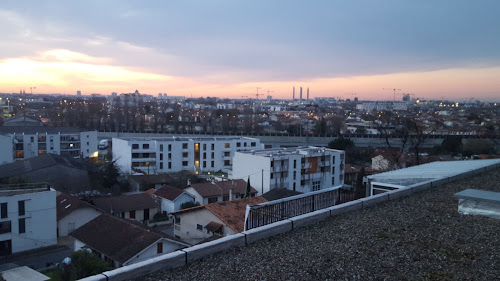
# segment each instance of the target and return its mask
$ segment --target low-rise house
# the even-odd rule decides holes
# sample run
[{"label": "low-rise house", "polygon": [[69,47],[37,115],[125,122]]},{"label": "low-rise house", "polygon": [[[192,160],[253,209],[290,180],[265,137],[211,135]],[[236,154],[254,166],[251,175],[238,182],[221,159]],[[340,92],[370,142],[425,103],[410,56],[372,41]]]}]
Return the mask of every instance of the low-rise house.
[{"label": "low-rise house", "polygon": [[98,216],[102,213],[93,206],[88,203],[67,194],[62,193],[57,196],[56,200],[57,216],[57,233],[58,237],[63,237],[68,236],[69,233],[77,229],[92,220]]},{"label": "low-rise house", "polygon": [[[219,181],[214,181],[199,183],[190,184],[188,187],[184,188],[185,191],[195,196],[195,200],[202,205],[223,201],[238,200],[242,199],[245,193],[247,183],[244,180],[240,179],[239,180]],[[257,190],[250,185],[250,197],[256,196]]]},{"label": "low-rise house", "polygon": [[151,220],[155,214],[158,213],[158,203],[151,195],[144,193],[139,194],[135,194],[118,196],[96,198],[91,201],[96,207],[104,212],[123,218],[135,220],[139,222]]},{"label": "low-rise house", "polygon": [[215,203],[205,205],[181,210],[171,213],[175,216],[174,229],[174,236],[192,244],[196,244],[214,235],[223,237],[244,231],[245,214],[247,205],[254,205],[266,202],[268,201],[262,197],[253,197],[240,200]]},{"label": "low-rise house", "polygon": [[129,221],[105,214],[103,214],[69,234],[75,238],[74,250],[78,250],[89,249],[99,257],[107,261],[114,267],[120,267],[172,252],[178,249],[190,246],[181,240],[163,233],[154,231],[132,221]]},{"label": "low-rise house", "polygon": [[196,198],[195,196],[191,194],[184,190],[170,186],[164,185],[153,193],[153,195],[161,199],[161,212],[170,213],[181,209],[181,204],[188,202],[195,202]]}]

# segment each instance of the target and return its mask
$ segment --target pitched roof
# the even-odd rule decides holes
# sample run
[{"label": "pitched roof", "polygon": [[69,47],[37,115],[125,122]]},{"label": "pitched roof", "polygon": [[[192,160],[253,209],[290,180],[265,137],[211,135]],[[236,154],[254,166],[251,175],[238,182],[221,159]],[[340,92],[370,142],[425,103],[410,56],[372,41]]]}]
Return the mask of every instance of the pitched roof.
[{"label": "pitched roof", "polygon": [[217,232],[221,230],[220,229],[224,226],[222,224],[212,221],[211,221],[203,228],[205,228],[209,231],[213,232]]},{"label": "pitched roof", "polygon": [[138,194],[124,195],[121,196],[94,198],[92,201],[96,207],[106,212],[119,212],[135,210],[140,210],[149,208],[153,208],[157,207],[157,204],[150,194],[143,193]]},{"label": "pitched roof", "polygon": [[267,192],[262,195],[266,200],[271,201],[280,199],[288,197],[298,195],[303,193],[296,191],[295,191],[285,188],[275,188]]},{"label": "pitched roof", "polygon": [[1,165],[0,174],[0,178],[5,178],[19,176],[23,174],[41,169],[58,165],[62,165],[70,168],[79,169],[87,169],[88,164],[78,159],[71,159],[67,157],[62,156],[53,154],[46,154],[26,159],[21,162],[17,162]]},{"label": "pitched roof", "polygon": [[57,194],[56,201],[57,217],[57,221],[59,221],[60,220],[74,211],[81,208],[91,208],[95,209],[95,207],[75,197],[62,193],[58,195]]},{"label": "pitched roof", "polygon": [[[106,214],[102,214],[69,234],[92,248],[121,263],[124,263],[146,248],[162,238],[166,236],[139,225],[127,221],[123,219]],[[167,238],[178,241],[178,239]]]},{"label": "pitched roof", "polygon": [[180,210],[172,213],[170,213],[174,215],[194,211],[201,210],[205,209],[209,211],[223,222],[227,226],[237,233],[244,231],[244,223],[246,208],[247,205],[254,205],[266,202],[268,201],[264,198],[259,196],[257,197],[251,197],[239,200],[227,201],[208,204],[191,208]]},{"label": "pitched roof", "polygon": [[[224,195],[229,195],[229,190],[232,186],[233,189],[232,194],[244,194],[246,187],[246,181],[240,179],[236,180],[226,181],[212,182],[208,182],[191,184],[190,188],[191,187],[197,191],[202,197],[218,196],[222,193]],[[257,193],[257,189],[250,187],[252,193]]]},{"label": "pitched roof", "polygon": [[154,191],[154,195],[173,201],[178,197],[185,192],[184,190],[170,186],[164,185],[155,192]]}]

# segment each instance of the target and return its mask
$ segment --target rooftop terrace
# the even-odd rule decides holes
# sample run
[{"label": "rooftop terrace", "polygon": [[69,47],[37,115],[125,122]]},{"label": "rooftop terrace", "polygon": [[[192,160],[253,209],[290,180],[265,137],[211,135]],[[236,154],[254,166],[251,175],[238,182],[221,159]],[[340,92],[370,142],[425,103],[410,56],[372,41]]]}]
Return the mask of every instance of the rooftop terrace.
[{"label": "rooftop terrace", "polygon": [[332,217],[323,222],[273,237],[242,248],[236,248],[196,261],[186,266],[144,276],[138,280],[342,280],[496,280],[500,274],[500,220],[479,216],[460,215],[457,211],[457,199],[452,196],[457,192],[470,188],[493,191],[500,191],[500,169],[469,178],[441,185],[398,199],[379,204],[369,208]]}]

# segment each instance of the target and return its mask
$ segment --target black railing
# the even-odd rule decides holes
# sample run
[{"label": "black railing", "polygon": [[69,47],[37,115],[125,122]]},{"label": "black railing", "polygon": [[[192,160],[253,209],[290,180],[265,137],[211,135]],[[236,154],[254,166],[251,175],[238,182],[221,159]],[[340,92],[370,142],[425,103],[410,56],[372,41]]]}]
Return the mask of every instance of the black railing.
[{"label": "black railing", "polygon": [[330,207],[350,201],[355,199],[351,192],[346,192],[342,189],[338,188],[336,189],[332,188],[326,190],[313,192],[305,194],[290,197],[283,199],[268,202],[257,205],[249,206],[248,213],[245,222],[245,229],[247,230],[276,222],[290,218]]}]

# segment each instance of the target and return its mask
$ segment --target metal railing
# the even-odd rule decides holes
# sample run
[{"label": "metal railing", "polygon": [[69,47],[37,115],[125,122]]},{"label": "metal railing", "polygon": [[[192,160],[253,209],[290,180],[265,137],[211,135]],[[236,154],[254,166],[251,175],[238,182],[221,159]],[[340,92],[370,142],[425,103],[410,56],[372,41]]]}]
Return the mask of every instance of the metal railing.
[{"label": "metal railing", "polygon": [[19,190],[38,189],[44,189],[48,190],[50,189],[50,185],[46,182],[40,182],[38,183],[30,183],[10,184],[0,184],[0,191],[13,190]]},{"label": "metal railing", "polygon": [[339,186],[327,189],[308,193],[263,203],[257,205],[247,206],[247,212],[245,220],[245,230],[251,229],[269,224],[290,218],[323,209],[343,203],[354,200],[354,196],[345,196],[344,193],[347,193]]}]

